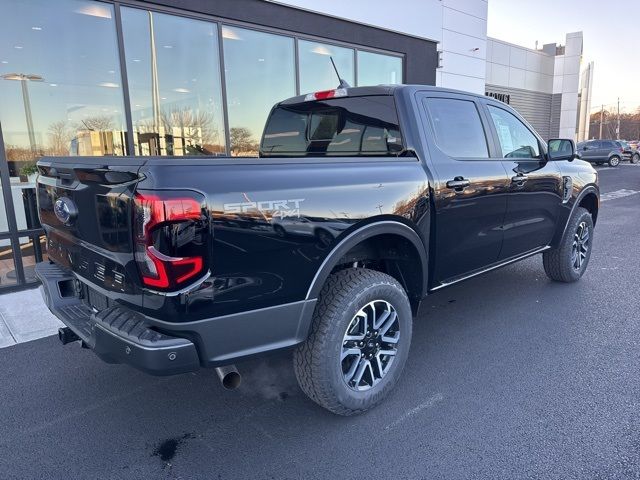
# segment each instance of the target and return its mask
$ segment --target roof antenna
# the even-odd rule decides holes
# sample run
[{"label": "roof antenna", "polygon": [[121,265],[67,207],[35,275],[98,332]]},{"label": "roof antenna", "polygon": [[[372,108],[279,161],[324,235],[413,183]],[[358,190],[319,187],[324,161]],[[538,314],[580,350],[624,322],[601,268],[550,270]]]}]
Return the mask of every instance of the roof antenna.
[{"label": "roof antenna", "polygon": [[332,56],[330,56],[330,59],[337,76],[339,80],[339,83],[338,88],[351,88],[350,84],[343,79],[340,75]]}]

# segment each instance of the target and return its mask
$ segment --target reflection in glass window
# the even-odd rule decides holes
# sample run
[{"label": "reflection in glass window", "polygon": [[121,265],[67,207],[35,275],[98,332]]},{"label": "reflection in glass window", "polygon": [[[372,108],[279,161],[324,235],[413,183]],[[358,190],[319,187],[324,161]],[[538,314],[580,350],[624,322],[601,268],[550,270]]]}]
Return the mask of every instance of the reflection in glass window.
[{"label": "reflection in glass window", "polygon": [[332,57],[341,77],[351,85],[355,85],[354,62],[354,50],[321,43],[300,40],[298,44],[300,89],[300,93],[305,93],[332,89],[338,86],[339,80],[331,62]]},{"label": "reflection in glass window", "polygon": [[403,147],[394,100],[392,96],[375,96],[332,99],[323,101],[281,105],[275,109],[266,126],[261,148],[261,156],[287,156],[291,155],[316,157],[327,156],[397,156],[402,152]]},{"label": "reflection in glass window", "polygon": [[358,86],[367,86],[385,84],[399,84],[403,82],[402,67],[402,58],[393,56],[361,51],[357,51],[358,65]]},{"label": "reflection in glass window", "polygon": [[17,283],[17,275],[16,273],[11,239],[0,239],[0,287],[3,287],[13,285]]},{"label": "reflection in glass window", "polygon": [[233,27],[223,26],[222,32],[224,51],[227,98],[230,131],[231,151],[232,155],[257,155],[261,135],[268,115],[274,104],[295,95],[294,41],[292,38]]},{"label": "reflection in glass window", "polygon": [[131,8],[122,8],[122,21],[136,153],[140,155],[213,155],[225,153],[225,142],[217,30],[217,24]]},{"label": "reflection in glass window", "polygon": [[61,0],[53,2],[45,0],[3,0],[0,18],[0,117],[12,183],[27,183],[35,160],[41,155],[124,155],[125,127],[121,81],[113,7],[108,4],[83,0]]},{"label": "reflection in glass window", "polygon": [[518,119],[512,114],[500,108],[489,106],[489,110],[499,138],[503,158],[540,158],[538,141],[534,134]]},{"label": "reflection in glass window", "polygon": [[445,98],[428,98],[425,103],[434,132],[435,141],[438,147],[447,155],[454,158],[488,158],[489,154],[484,129],[477,109],[474,103],[470,101]]},{"label": "reflection in glass window", "polygon": [[[26,282],[33,282],[37,281],[35,274],[35,264],[49,259],[46,250],[46,236],[43,234],[36,234],[29,237],[19,237],[20,251],[22,255],[23,270]],[[12,275],[9,271],[8,276],[11,277]]]}]

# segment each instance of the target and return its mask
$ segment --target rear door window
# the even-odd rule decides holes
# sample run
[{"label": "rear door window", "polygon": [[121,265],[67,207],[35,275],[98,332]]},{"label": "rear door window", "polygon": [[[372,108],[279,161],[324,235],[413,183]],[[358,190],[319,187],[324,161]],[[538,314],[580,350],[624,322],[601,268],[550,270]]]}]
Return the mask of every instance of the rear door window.
[{"label": "rear door window", "polygon": [[434,131],[435,143],[445,154],[451,157],[461,159],[484,159],[489,158],[489,153],[486,136],[478,110],[474,102],[467,100],[447,98],[426,98],[424,104]]},{"label": "rear door window", "polygon": [[266,157],[289,156],[309,156],[313,157],[332,156],[398,156],[403,150],[403,143],[393,96],[362,96],[277,105],[267,121],[261,145],[261,156]]}]

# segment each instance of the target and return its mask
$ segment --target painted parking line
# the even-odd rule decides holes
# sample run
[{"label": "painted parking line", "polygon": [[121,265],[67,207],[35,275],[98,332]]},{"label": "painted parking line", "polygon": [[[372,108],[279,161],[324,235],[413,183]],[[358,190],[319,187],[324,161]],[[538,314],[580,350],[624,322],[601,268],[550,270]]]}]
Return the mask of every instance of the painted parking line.
[{"label": "painted parking line", "polygon": [[618,190],[601,194],[600,200],[603,202],[616,199],[621,198],[640,193],[640,191],[625,189]]},{"label": "painted parking line", "polygon": [[600,172],[600,171],[611,170],[616,170],[620,167],[640,167],[640,163],[636,164],[626,163],[620,163],[617,167],[599,166],[595,166],[596,170]]}]

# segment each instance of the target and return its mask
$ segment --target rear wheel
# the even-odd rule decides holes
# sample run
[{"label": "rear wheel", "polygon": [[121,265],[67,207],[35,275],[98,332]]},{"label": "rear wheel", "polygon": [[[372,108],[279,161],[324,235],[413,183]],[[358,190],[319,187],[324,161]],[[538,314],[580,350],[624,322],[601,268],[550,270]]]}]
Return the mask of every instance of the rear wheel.
[{"label": "rear wheel", "polygon": [[634,153],[631,158],[630,162],[633,164],[636,164],[640,162],[640,153]]},{"label": "rear wheel", "polygon": [[412,316],[410,304],[404,289],[395,279],[383,273],[366,269],[347,269],[331,275],[324,286],[314,313],[310,336],[294,353],[294,369],[300,387],[314,401],[331,412],[345,416],[361,413],[375,406],[387,396],[398,381],[407,358],[412,334]]},{"label": "rear wheel", "polygon": [[558,248],[544,252],[543,257],[543,266],[548,277],[555,281],[569,283],[579,280],[586,270],[588,265],[592,249],[594,227],[591,214],[584,208],[577,207],[568,223],[564,236]]},{"label": "rear wheel", "polygon": [[620,161],[620,157],[616,156],[612,156],[608,161],[608,165],[611,167],[616,167],[619,165]]}]

